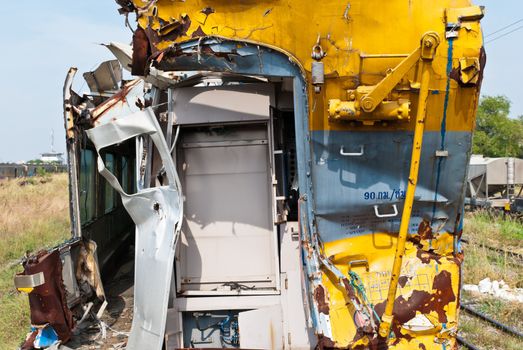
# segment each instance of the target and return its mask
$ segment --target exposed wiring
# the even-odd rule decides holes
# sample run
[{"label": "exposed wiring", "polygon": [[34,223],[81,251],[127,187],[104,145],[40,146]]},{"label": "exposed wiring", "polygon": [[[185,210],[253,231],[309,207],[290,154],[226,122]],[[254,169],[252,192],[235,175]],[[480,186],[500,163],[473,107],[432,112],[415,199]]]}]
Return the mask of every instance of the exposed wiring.
[{"label": "exposed wiring", "polygon": [[354,289],[357,290],[362,297],[364,302],[371,311],[378,321],[381,322],[381,320],[379,316],[375,310],[374,306],[369,299],[366,293],[365,287],[361,278],[357,273],[353,271],[349,271],[350,282]]},{"label": "exposed wiring", "polygon": [[223,283],[222,286],[227,286],[234,290],[253,290],[257,287],[255,286],[249,286],[235,282],[226,282],[228,283]]}]

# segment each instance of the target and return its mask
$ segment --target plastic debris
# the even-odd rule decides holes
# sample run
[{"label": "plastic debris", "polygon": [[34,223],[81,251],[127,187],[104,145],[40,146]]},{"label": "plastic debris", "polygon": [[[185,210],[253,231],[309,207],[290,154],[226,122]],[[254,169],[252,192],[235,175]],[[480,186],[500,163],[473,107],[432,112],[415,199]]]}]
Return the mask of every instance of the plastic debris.
[{"label": "plastic debris", "polygon": [[[37,349],[44,349],[48,348],[52,346],[59,341],[58,335],[51,325],[47,325],[42,328],[38,328],[38,332],[34,341],[33,346]],[[33,331],[37,330],[37,328],[33,327]]]}]

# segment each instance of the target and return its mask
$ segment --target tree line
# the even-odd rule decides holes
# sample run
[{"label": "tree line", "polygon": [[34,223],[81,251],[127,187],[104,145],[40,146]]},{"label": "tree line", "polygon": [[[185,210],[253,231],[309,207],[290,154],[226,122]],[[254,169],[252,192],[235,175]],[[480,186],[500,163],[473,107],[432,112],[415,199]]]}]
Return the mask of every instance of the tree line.
[{"label": "tree line", "polygon": [[476,128],[473,139],[473,154],[481,154],[486,157],[514,157],[523,158],[523,115],[516,118],[510,118],[510,112],[511,102],[506,96],[483,96],[480,101],[477,112]]}]

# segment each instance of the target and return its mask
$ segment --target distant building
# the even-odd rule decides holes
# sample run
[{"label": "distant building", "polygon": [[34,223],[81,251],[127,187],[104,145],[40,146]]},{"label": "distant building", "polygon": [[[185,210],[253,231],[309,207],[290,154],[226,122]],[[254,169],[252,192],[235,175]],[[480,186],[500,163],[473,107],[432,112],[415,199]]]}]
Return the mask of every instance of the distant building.
[{"label": "distant building", "polygon": [[47,153],[42,153],[40,159],[42,162],[47,163],[57,162],[61,164],[63,164],[64,160],[63,157],[63,153],[53,152],[45,152]]},{"label": "distant building", "polygon": [[[522,184],[523,186],[523,159],[508,157],[492,158],[479,155],[472,155],[469,166],[468,177],[467,200],[471,205],[476,206],[497,207],[502,208],[516,197],[520,197],[523,192]],[[518,194],[516,191],[516,187],[520,190]]]}]

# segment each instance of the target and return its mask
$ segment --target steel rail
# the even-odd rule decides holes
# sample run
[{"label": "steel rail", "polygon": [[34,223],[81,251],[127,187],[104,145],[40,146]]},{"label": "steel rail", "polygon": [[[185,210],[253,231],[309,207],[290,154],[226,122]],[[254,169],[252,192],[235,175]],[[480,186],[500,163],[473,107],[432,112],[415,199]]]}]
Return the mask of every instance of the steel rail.
[{"label": "steel rail", "polygon": [[487,322],[491,324],[495,327],[503,331],[504,332],[523,339],[523,333],[509,326],[499,322],[490,317],[485,314],[475,310],[469,306],[467,305],[463,305],[463,304],[459,307],[468,313]]},{"label": "steel rail", "polygon": [[456,339],[459,344],[466,347],[467,349],[472,350],[481,350],[481,349],[472,344],[462,337],[458,335],[456,335]]},{"label": "steel rail", "polygon": [[480,243],[476,243],[472,242],[467,239],[461,238],[461,242],[468,244],[473,244],[478,246],[498,253],[507,255],[515,259],[515,260],[519,260],[519,262],[523,263],[523,254],[521,254],[500,248],[498,248],[487,245]]}]

